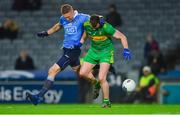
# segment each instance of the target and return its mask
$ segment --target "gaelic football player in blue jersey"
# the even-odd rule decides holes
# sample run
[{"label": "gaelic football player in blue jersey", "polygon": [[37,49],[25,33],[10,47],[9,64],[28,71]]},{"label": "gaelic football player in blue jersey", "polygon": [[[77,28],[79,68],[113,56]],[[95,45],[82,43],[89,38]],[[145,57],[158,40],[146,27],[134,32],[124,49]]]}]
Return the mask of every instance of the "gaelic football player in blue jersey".
[{"label": "gaelic football player in blue jersey", "polygon": [[[46,31],[44,31],[37,33],[37,36],[42,38],[50,35],[62,29],[63,27],[64,31],[63,51],[63,54],[59,60],[52,66],[50,68],[48,72],[48,76],[42,88],[39,92],[38,94],[34,94],[28,93],[26,94],[27,98],[32,104],[36,105],[40,102],[42,101],[43,97],[48,90],[52,87],[55,77],[59,72],[63,70],[69,65],[71,66],[73,70],[79,74],[80,64],[79,58],[81,50],[80,49],[81,45],[80,40],[84,31],[83,24],[85,21],[89,20],[89,15],[81,13],[78,13],[78,11],[74,10],[72,6],[68,4],[65,4],[61,6],[61,12],[62,16],[59,18],[59,22],[54,25],[54,26]],[[87,79],[88,80],[93,84],[95,85],[94,96],[96,98],[98,96],[100,87],[99,81],[96,80],[92,74],[93,73],[89,73]]]}]

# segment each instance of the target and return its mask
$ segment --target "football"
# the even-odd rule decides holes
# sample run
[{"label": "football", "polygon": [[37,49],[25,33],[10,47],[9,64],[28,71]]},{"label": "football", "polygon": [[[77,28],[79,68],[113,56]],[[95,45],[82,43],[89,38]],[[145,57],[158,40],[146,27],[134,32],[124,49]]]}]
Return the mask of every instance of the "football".
[{"label": "football", "polygon": [[134,80],[130,79],[125,79],[127,80],[123,81],[122,87],[124,91],[129,92],[130,92],[134,91],[136,87],[136,82],[135,84]]}]

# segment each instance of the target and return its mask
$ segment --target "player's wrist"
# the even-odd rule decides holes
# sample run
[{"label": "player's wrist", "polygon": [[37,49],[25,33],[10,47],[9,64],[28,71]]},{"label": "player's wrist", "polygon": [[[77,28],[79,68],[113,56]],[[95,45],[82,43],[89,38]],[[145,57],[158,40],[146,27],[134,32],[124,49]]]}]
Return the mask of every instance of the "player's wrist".
[{"label": "player's wrist", "polygon": [[124,53],[130,53],[130,50],[128,48],[124,48]]},{"label": "player's wrist", "polygon": [[80,47],[83,45],[80,41],[79,44]]},{"label": "player's wrist", "polygon": [[50,36],[49,35],[48,31],[44,31],[44,35],[46,36]]},{"label": "player's wrist", "polygon": [[80,41],[77,45],[77,47],[81,47],[82,45],[82,43]]},{"label": "player's wrist", "polygon": [[129,51],[129,49],[128,48],[124,48],[125,51]]},{"label": "player's wrist", "polygon": [[39,37],[43,37],[41,38],[48,36],[49,35],[47,31],[40,31],[42,32],[38,32],[37,35]]}]

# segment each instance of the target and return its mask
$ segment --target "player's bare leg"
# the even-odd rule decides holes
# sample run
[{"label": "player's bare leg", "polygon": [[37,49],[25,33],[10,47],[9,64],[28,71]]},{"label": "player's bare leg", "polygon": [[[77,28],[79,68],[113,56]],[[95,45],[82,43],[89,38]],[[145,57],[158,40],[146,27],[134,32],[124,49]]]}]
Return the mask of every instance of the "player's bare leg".
[{"label": "player's bare leg", "polygon": [[111,64],[105,63],[100,63],[99,78],[100,83],[101,85],[103,94],[103,98],[104,98],[102,107],[105,108],[111,107],[111,105],[109,99],[109,85],[106,79],[107,75],[110,65]]},{"label": "player's bare leg", "polygon": [[92,71],[91,73],[92,69],[95,65],[96,64],[92,64],[88,62],[84,62],[80,70],[80,76],[86,79],[91,82],[94,86],[94,90],[93,97],[95,100],[99,95],[99,91],[101,87],[100,86],[100,82],[97,80],[96,79],[92,73]]},{"label": "player's bare leg", "polygon": [[[95,84],[97,80],[96,79],[91,72],[91,69],[89,73],[83,75],[83,77],[80,73],[80,70],[81,66],[79,65],[80,66],[72,67],[72,68],[77,74],[78,72],[78,76],[79,74],[81,78],[82,77],[87,80],[93,84]],[[87,77],[84,77],[85,76]]]},{"label": "player's bare leg", "polygon": [[51,66],[48,72],[48,76],[46,81],[45,82],[43,87],[40,91],[38,95],[42,97],[43,97],[46,92],[51,88],[54,82],[55,77],[61,70],[59,65],[55,63],[52,67]]},{"label": "player's bare leg", "polygon": [[58,64],[54,64],[49,70],[48,73],[48,75],[47,79],[44,84],[42,88],[37,95],[33,95],[29,93],[26,94],[28,100],[30,101],[35,105],[37,105],[42,99],[45,94],[53,85],[55,76],[61,71],[61,69]]}]

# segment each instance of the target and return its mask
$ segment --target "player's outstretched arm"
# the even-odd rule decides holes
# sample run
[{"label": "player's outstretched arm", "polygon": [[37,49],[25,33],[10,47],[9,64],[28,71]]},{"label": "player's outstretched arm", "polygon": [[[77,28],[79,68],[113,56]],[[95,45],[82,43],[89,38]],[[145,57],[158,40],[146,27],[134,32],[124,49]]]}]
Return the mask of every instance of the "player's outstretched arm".
[{"label": "player's outstretched arm", "polygon": [[54,26],[49,29],[47,30],[49,31],[45,31],[39,32],[37,34],[38,37],[45,37],[54,33],[60,30],[61,28],[61,27],[60,23],[56,23]]},{"label": "player's outstretched arm", "polygon": [[86,40],[86,32],[84,32],[79,43],[76,45],[79,47],[81,47],[84,43]]},{"label": "player's outstretched arm", "polygon": [[127,38],[124,34],[117,30],[116,31],[113,36],[114,38],[119,39],[120,39],[123,46],[123,47],[128,49],[128,45]]},{"label": "player's outstretched arm", "polygon": [[61,24],[59,22],[57,23],[47,31],[48,35],[50,35],[60,30],[61,28]]},{"label": "player's outstretched arm", "polygon": [[125,60],[130,60],[131,58],[131,54],[129,49],[128,48],[128,43],[127,38],[124,34],[117,30],[116,31],[113,36],[114,38],[119,39],[120,39],[123,46],[124,47],[123,54]]}]

